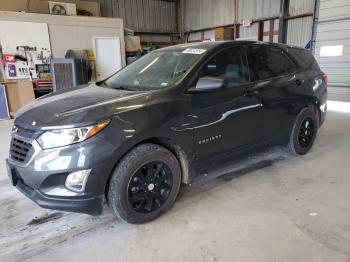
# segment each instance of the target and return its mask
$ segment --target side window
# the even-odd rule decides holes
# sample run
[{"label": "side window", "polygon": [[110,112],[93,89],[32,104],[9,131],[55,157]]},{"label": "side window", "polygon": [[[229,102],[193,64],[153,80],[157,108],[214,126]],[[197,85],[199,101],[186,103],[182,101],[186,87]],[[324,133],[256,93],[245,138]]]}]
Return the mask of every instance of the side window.
[{"label": "side window", "polygon": [[262,80],[284,75],[291,73],[295,70],[295,66],[293,62],[289,58],[288,56],[284,54],[282,50],[278,48],[264,47],[251,47],[252,64],[254,65],[258,80]]},{"label": "side window", "polygon": [[215,77],[220,78],[227,81],[227,87],[234,87],[240,84],[245,83],[250,81],[249,73],[249,69],[247,63],[244,49],[239,47],[238,47],[225,50],[216,55],[205,65],[200,74],[200,77]]}]

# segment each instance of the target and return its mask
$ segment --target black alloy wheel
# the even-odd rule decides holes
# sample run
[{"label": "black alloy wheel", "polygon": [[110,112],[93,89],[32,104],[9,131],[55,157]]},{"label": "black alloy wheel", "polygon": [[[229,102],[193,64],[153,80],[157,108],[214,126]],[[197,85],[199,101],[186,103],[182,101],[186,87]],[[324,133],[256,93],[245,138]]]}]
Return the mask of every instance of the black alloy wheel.
[{"label": "black alloy wheel", "polygon": [[313,109],[308,107],[302,110],[297,117],[292,130],[287,148],[290,153],[296,155],[304,155],[310,150],[314,143],[315,139],[317,135],[318,127],[318,116]]},{"label": "black alloy wheel", "polygon": [[174,154],[165,148],[159,145],[148,143],[139,145],[131,150],[121,159],[113,172],[108,188],[108,203],[114,215],[119,218],[130,223],[141,224],[152,220],[158,217],[169,209],[174,203],[180,189],[181,179],[181,169],[180,164]]},{"label": "black alloy wheel", "polygon": [[158,161],[154,161],[148,163],[144,165],[136,171],[136,173],[132,176],[128,186],[128,200],[133,209],[137,212],[144,213],[150,213],[160,208],[163,204],[168,198],[172,189],[173,185],[173,178],[172,173],[170,169],[165,163]]},{"label": "black alloy wheel", "polygon": [[298,141],[301,147],[305,148],[309,147],[312,142],[313,142],[315,130],[314,131],[314,127],[315,129],[313,121],[310,117],[308,117],[303,120],[299,130]]}]

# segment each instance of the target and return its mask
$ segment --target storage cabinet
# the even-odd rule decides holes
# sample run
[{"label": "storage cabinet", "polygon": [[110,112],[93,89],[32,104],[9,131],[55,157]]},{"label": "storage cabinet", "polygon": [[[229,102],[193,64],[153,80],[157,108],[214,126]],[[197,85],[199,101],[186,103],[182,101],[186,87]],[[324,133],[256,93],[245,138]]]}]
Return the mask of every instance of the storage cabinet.
[{"label": "storage cabinet", "polygon": [[29,103],[35,100],[34,92],[32,82],[30,81],[10,81],[12,82],[8,82],[0,83],[6,86],[6,90],[8,106],[11,118],[12,117],[14,117],[17,111],[24,106]]}]

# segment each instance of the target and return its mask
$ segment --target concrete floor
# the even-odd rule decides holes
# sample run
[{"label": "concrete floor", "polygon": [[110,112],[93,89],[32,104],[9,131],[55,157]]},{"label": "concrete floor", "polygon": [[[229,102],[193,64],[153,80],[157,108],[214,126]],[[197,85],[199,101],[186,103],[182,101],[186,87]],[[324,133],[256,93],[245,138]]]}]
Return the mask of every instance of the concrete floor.
[{"label": "concrete floor", "polygon": [[156,221],[143,225],[131,225],[115,220],[107,209],[101,217],[91,217],[86,215],[43,210],[37,206],[8,184],[3,158],[7,158],[11,121],[0,121],[0,261],[172,261],[333,261],[350,261],[350,113],[329,112],[328,117],[311,152],[307,156],[293,157],[282,153],[265,164],[214,179],[205,185],[199,184],[185,189],[172,209]]}]

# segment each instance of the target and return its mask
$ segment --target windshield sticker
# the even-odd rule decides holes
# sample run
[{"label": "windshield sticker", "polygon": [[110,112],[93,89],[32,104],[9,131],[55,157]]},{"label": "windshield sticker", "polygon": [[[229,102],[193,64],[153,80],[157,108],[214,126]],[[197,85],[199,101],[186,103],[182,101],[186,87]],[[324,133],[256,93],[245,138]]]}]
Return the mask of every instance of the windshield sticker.
[{"label": "windshield sticker", "polygon": [[198,55],[202,54],[208,50],[203,49],[189,48],[188,48],[183,51],[181,52],[183,53],[194,54]]}]

